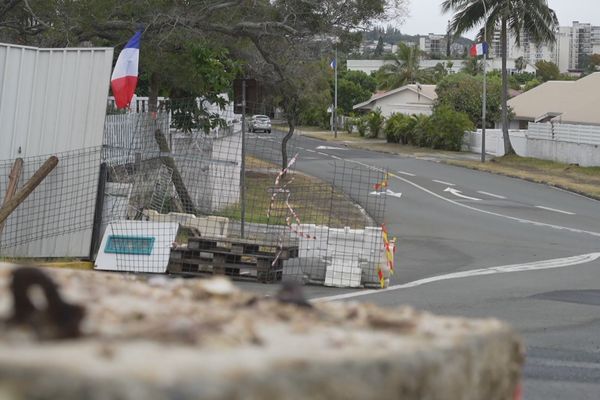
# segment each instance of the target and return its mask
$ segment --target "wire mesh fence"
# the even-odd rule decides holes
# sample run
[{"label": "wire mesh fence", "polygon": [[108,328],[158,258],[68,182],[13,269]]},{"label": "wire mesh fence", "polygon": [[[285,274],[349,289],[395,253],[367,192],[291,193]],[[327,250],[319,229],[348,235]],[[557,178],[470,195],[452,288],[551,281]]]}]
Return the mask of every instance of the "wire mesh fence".
[{"label": "wire mesh fence", "polygon": [[[16,206],[5,221],[0,224],[0,257],[17,257],[25,255],[32,257],[60,257],[70,252],[84,256],[89,255],[90,243],[94,221],[101,156],[101,147],[77,150],[45,156],[21,158],[14,160],[0,161],[0,187],[3,191],[5,207],[11,200]],[[29,187],[32,192],[16,202],[21,196],[27,192]]]},{"label": "wire mesh fence", "polygon": [[[168,273],[188,275],[226,274],[236,278],[272,282],[282,279],[333,286],[379,286],[387,266],[381,228],[385,209],[385,196],[377,196],[377,186],[386,179],[383,172],[343,160],[322,160],[324,172],[319,179],[303,172],[303,156],[298,153],[298,136],[286,137],[286,129],[279,128],[266,118],[249,116],[244,120],[230,108],[224,111],[218,108],[201,107],[198,99],[173,101],[166,99],[149,112],[107,115],[102,149],[87,149],[58,156],[60,163],[6,222],[0,243],[0,255],[16,255],[15,248],[46,238],[76,231],[82,243],[90,243],[97,269],[146,273]],[[28,178],[43,159],[26,160],[23,176]],[[1,187],[7,187],[11,163],[3,161]]]}]

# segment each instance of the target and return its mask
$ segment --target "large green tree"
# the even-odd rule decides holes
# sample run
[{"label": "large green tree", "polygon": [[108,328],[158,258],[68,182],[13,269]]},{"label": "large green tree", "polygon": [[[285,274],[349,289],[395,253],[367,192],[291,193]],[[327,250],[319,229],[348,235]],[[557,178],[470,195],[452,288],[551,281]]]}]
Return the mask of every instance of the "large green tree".
[{"label": "large green tree", "polygon": [[[546,0],[443,0],[441,9],[445,12],[453,11],[454,15],[450,23],[450,30],[457,36],[474,28],[486,26],[488,35],[487,39],[491,38],[496,28],[500,27],[502,63],[502,121],[504,145],[507,153],[514,154],[508,131],[508,108],[507,103],[508,95],[507,50],[508,33],[511,32],[516,39],[516,43],[520,43],[521,35],[526,34],[534,43],[555,42],[555,29],[558,24],[558,20],[554,11],[549,8]],[[483,28],[479,35],[483,38]]]},{"label": "large green tree", "polygon": [[[376,88],[376,80],[362,71],[355,71],[343,70],[339,72],[338,81],[338,108],[339,108],[346,113],[352,112],[354,105],[368,100],[372,95]],[[334,86],[332,78],[331,87],[332,98],[333,96]]]},{"label": "large green tree", "polygon": [[[436,107],[449,107],[458,112],[463,112],[468,115],[473,124],[479,127],[482,127],[482,98],[481,94],[482,82],[482,75],[474,76],[466,73],[450,74],[438,83],[436,89],[437,96]],[[494,76],[489,76],[487,84],[486,123],[486,127],[493,127],[495,122],[499,122],[501,115],[501,81],[500,77]]]}]

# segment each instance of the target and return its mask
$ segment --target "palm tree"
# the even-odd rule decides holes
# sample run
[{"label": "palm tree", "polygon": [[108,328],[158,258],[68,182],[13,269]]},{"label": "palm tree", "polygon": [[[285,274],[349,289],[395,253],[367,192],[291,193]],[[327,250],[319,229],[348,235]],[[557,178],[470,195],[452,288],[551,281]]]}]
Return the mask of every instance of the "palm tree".
[{"label": "palm tree", "polygon": [[422,53],[420,49],[416,46],[409,46],[401,42],[396,53],[386,57],[386,60],[392,61],[392,63],[387,63],[378,70],[376,74],[379,89],[391,90],[404,85],[417,82],[420,76],[419,64]]},{"label": "palm tree", "polygon": [[[526,34],[533,43],[550,43],[555,41],[555,29],[558,24],[558,20],[554,11],[548,7],[546,0],[444,0],[441,5],[443,12],[455,11],[449,29],[457,36],[471,29],[485,24],[489,38],[499,25],[501,33],[502,75],[502,121],[504,145],[507,153],[514,153],[508,133],[508,109],[507,105],[508,91],[507,60],[507,35],[509,31],[514,35],[517,44],[519,44],[521,35]],[[483,28],[478,37],[483,37]]]}]

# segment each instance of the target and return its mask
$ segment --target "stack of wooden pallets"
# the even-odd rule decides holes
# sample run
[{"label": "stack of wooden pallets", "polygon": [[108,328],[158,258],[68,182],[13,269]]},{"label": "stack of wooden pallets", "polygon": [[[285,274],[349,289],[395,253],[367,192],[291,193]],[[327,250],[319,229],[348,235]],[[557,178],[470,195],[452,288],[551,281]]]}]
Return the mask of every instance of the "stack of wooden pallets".
[{"label": "stack of wooden pallets", "polygon": [[265,283],[280,281],[282,277],[283,267],[283,261],[298,257],[298,245],[282,245],[271,241],[247,239],[227,238],[200,238],[190,238],[186,247],[172,248],[168,272],[175,274],[191,275],[200,274],[222,274],[241,279],[249,279]]}]

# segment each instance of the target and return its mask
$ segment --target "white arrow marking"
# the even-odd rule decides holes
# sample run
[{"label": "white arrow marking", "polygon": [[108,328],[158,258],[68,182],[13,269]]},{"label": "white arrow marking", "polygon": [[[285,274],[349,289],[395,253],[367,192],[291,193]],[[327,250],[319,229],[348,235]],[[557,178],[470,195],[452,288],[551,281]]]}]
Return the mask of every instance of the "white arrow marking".
[{"label": "white arrow marking", "polygon": [[448,187],[448,188],[445,189],[444,192],[449,192],[455,195],[455,196],[460,197],[466,199],[477,201],[479,201],[482,199],[467,196],[462,194],[461,193],[459,190]]},{"label": "white arrow marking", "polygon": [[402,193],[396,193],[388,189],[387,188],[386,193],[387,195],[399,198],[402,196]]},{"label": "white arrow marking", "polygon": [[478,193],[492,197],[494,197],[500,199],[506,199],[506,197],[499,195],[498,195],[483,191],[477,191],[477,193]]},{"label": "white arrow marking", "polygon": [[512,272],[519,272],[539,270],[560,268],[592,262],[600,258],[600,252],[596,252],[570,257],[562,258],[519,264],[501,266],[464,271],[442,275],[426,278],[404,284],[391,286],[387,288],[383,289],[366,290],[358,292],[349,293],[314,299],[311,301],[330,301],[386,292],[391,291],[415,287],[430,283],[451,279],[466,278],[475,276],[488,275]]},{"label": "white arrow marking", "polygon": [[318,150],[348,150],[347,148],[343,148],[328,146],[319,146],[315,148]]},{"label": "white arrow marking", "polygon": [[394,197],[401,198],[402,194],[403,193],[397,193],[388,189],[384,192],[375,191],[369,193],[372,195],[378,195],[376,196],[386,195]]}]

